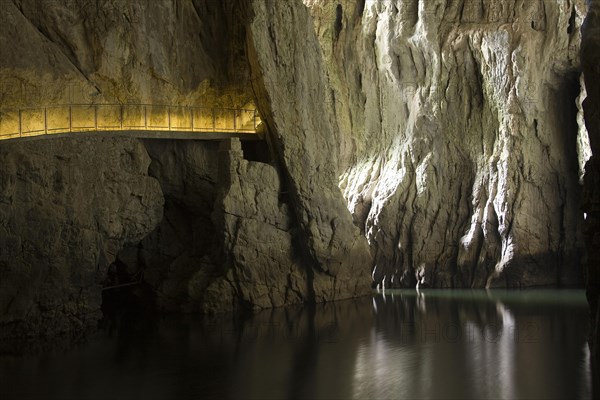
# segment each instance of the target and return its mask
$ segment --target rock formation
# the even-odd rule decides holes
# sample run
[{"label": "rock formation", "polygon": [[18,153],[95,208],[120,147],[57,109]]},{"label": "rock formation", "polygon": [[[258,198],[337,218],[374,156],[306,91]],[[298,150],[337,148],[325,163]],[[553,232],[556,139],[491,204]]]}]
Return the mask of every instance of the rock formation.
[{"label": "rock formation", "polygon": [[233,1],[218,2],[199,0],[148,2],[144,0],[124,1],[56,0],[42,6],[35,0],[3,0],[0,15],[0,111],[67,104],[143,104],[209,107],[244,107],[252,100],[248,78],[247,61],[236,53],[243,51],[243,32],[229,27],[241,27]]},{"label": "rock formation", "polygon": [[[232,158],[239,176],[232,176],[217,197],[217,154],[210,144],[146,142],[147,150],[153,160],[149,173],[159,181],[165,194],[164,218],[160,224],[142,208],[136,217],[146,220],[143,233],[114,235],[103,229],[94,236],[100,247],[89,255],[104,254],[101,268],[91,277],[89,263],[82,266],[82,282],[74,283],[74,291],[86,282],[92,292],[81,296],[92,310],[99,305],[98,278],[115,258],[130,276],[140,277],[154,291],[159,309],[169,311],[226,310],[241,304],[259,308],[299,302],[349,297],[367,293],[369,266],[367,244],[353,225],[337,185],[335,122],[332,115],[320,112],[328,97],[326,76],[319,57],[309,62],[302,71],[322,90],[310,99],[309,109],[278,109],[300,120],[306,110],[319,117],[294,126],[279,116],[271,120],[272,144],[278,159],[272,166]],[[247,37],[253,48],[271,46],[265,19],[271,11],[255,2],[247,28],[254,32],[246,36],[242,19],[248,17],[235,1],[127,2],[54,2],[51,7],[40,7],[33,0],[8,1],[2,8],[0,78],[0,105],[5,109],[58,103],[157,103],[240,107],[253,99],[248,61],[245,55]],[[64,140],[53,143],[48,162],[40,142],[6,145],[6,157],[40,147],[32,164],[47,163],[47,173],[62,167],[56,162],[77,152]],[[254,58],[256,65],[278,79],[268,83],[260,95],[268,113],[273,112],[269,101],[285,103],[285,95],[276,84],[285,83],[287,71],[270,64],[271,52]],[[124,140],[122,150],[118,142],[109,140],[112,146],[104,152],[100,143],[97,157],[90,157],[82,177],[91,181],[104,165],[94,170],[92,162],[100,164],[135,146],[137,159],[149,159],[140,143]],[[45,295],[53,305],[66,302],[54,289],[41,295],[32,284],[30,297],[14,300],[19,286],[5,292],[7,301],[23,305],[22,310],[34,307],[36,296]],[[298,1],[291,6],[300,17],[292,21],[295,30],[312,35],[307,52],[318,48],[306,8]],[[40,246],[60,234],[63,226],[57,223],[39,234]],[[296,44],[284,35],[290,21],[281,19],[276,28],[282,32],[280,46],[292,49]],[[230,220],[238,204],[257,208],[255,214],[240,213],[237,222]],[[262,278],[241,283],[230,275],[241,271]],[[258,203],[248,195],[256,191],[270,193],[269,201]],[[264,242],[269,235],[277,238],[279,259]],[[141,182],[158,183],[148,177],[141,163],[136,173]],[[64,191],[80,191],[81,181],[67,182]],[[146,207],[155,211],[164,201],[156,197]],[[38,274],[35,260],[29,258],[22,263]],[[250,261],[247,254],[264,249],[264,256]],[[7,182],[17,179],[13,170],[3,169]],[[221,285],[236,285],[234,292],[216,291]],[[70,313],[82,319],[88,307]],[[15,320],[19,313],[10,311],[5,321]],[[91,203],[95,192],[87,189],[80,192],[89,194]],[[245,243],[243,235],[258,234]],[[280,55],[292,62],[292,52]],[[264,75],[254,79],[264,87]],[[283,224],[270,232],[273,221]],[[260,282],[270,290],[253,287]],[[12,231],[3,237],[11,243]],[[18,224],[16,212],[10,223]],[[7,259],[11,271],[17,266]],[[61,259],[68,258],[68,252],[61,252]],[[308,100],[299,94],[296,102]],[[114,179],[129,181],[128,175]],[[215,231],[215,220],[219,223],[220,232]],[[100,244],[110,241],[109,250]],[[263,275],[272,270],[282,274]],[[231,293],[230,302],[222,300]]]},{"label": "rock formation", "polygon": [[3,143],[0,147],[0,267],[0,338],[21,336],[52,335],[95,327],[100,316],[101,290],[108,266],[124,243],[138,242],[161,221],[163,198],[158,182],[146,175],[150,159],[141,143],[135,140],[91,139],[68,138],[31,142]]},{"label": "rock formation", "polygon": [[581,227],[583,216],[579,208],[580,194],[577,171],[575,99],[578,94],[580,28],[585,10],[584,1],[434,1],[370,2],[305,0],[313,15],[334,92],[336,117],[339,125],[341,185],[356,224],[363,230],[375,254],[374,281],[387,286],[475,287],[506,286],[572,285],[580,283]]},{"label": "rock formation", "polygon": [[267,124],[271,142],[283,169],[283,178],[289,193],[294,215],[306,249],[313,262],[315,295],[318,300],[328,300],[349,294],[366,294],[368,290],[368,268],[370,256],[364,239],[353,225],[352,220],[344,206],[343,198],[337,184],[338,171],[337,166],[338,144],[337,126],[331,106],[331,95],[328,85],[327,76],[308,11],[299,1],[282,2],[252,1],[247,6],[248,55],[252,73],[252,79],[258,107]]},{"label": "rock formation", "polygon": [[581,57],[587,95],[583,103],[585,119],[592,151],[592,156],[587,163],[585,168],[583,208],[586,214],[584,229],[585,242],[587,249],[587,259],[585,265],[587,289],[587,295],[590,306],[590,343],[592,368],[594,380],[595,396],[598,397],[600,393],[600,354],[599,349],[600,340],[600,197],[600,135],[600,0],[591,0],[589,4],[589,10],[583,30],[582,47]]},{"label": "rock formation", "polygon": [[244,47],[234,1],[229,0],[217,2],[211,0],[161,1],[148,2],[142,0],[124,1],[66,0],[53,1],[43,8],[37,0],[3,0],[0,30],[0,107],[15,108],[26,106],[44,106],[59,103],[135,103],[238,107],[249,102],[247,71],[246,63],[238,54]]},{"label": "rock formation", "polygon": [[[39,7],[35,0],[5,0],[0,11],[0,109],[63,103],[149,103],[238,107],[254,102],[264,120],[270,159],[251,161],[235,141],[219,152],[217,143],[72,138],[0,144],[2,202],[0,274],[6,274],[0,294],[4,325],[21,321],[32,334],[48,325],[88,324],[97,314],[101,276],[115,257],[129,275],[141,276],[156,295],[158,309],[166,311],[223,311],[240,306],[258,308],[359,296],[369,292],[369,275],[382,286],[473,287],[571,285],[581,283],[582,220],[579,166],[584,163],[585,131],[578,123],[580,29],[586,10],[585,0],[533,1],[408,0],[402,1],[286,0],[54,1],[51,7]],[[584,113],[589,132],[594,138],[595,83],[594,40],[587,40],[586,82],[590,82]],[[594,244],[594,190],[586,194],[588,245]],[[586,185],[593,188],[596,160],[586,164]],[[59,314],[63,322],[48,322]]]},{"label": "rock formation", "polygon": [[219,244],[218,235],[211,218],[217,194],[218,170],[218,143],[207,141],[146,140],[144,144],[152,160],[148,171],[149,175],[157,179],[161,186],[165,201],[164,217],[158,226],[139,243],[131,243],[119,253],[118,258],[121,263],[126,266],[127,276],[134,278],[143,274],[143,282],[150,286],[154,294],[157,310],[164,312],[184,312],[199,311],[202,295],[216,267],[215,261],[216,249]]},{"label": "rock formation", "polygon": [[245,161],[239,140],[224,142],[218,156],[221,161],[219,180],[220,189],[213,216],[222,237],[222,270],[220,276],[208,287],[203,304],[204,311],[211,312],[235,309],[240,305],[255,308],[267,308],[313,300],[315,288],[311,279],[314,273],[295,248],[294,225],[289,208],[285,200],[286,194],[282,189],[279,171],[273,166],[266,163]]}]

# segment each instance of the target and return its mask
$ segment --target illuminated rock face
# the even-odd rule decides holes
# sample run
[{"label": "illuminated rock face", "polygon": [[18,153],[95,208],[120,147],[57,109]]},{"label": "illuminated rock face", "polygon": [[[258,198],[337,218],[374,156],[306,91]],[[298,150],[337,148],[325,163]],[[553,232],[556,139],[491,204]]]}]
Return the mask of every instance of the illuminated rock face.
[{"label": "illuminated rock face", "polygon": [[298,1],[253,1],[246,5],[249,20],[248,33],[248,52],[257,104],[270,133],[270,139],[283,171],[282,175],[286,189],[289,193],[294,221],[299,232],[301,252],[309,255],[313,265],[309,272],[317,300],[321,301],[368,293],[370,256],[366,241],[352,222],[337,183],[338,172],[339,134],[331,103],[331,96],[324,64],[307,9]]},{"label": "illuminated rock face", "polygon": [[[121,239],[106,257],[110,263],[117,256],[131,274],[143,265],[145,282],[157,293],[158,308],[168,311],[225,310],[238,306],[267,307],[307,301],[319,301],[350,297],[367,293],[369,289],[369,254],[366,242],[352,222],[337,184],[336,158],[337,146],[333,114],[322,114],[321,106],[327,92],[325,73],[320,59],[307,52],[309,74],[322,91],[305,110],[318,117],[313,120],[303,115],[304,125],[297,125],[279,115],[274,119],[272,143],[279,162],[250,168],[247,175],[242,171],[222,203],[215,203],[215,188],[198,176],[217,182],[214,170],[217,155],[206,146],[196,144],[147,142],[147,150],[154,162],[147,172],[161,183],[165,198],[165,218],[160,224],[149,218],[147,236]],[[66,0],[43,9],[31,0],[8,2],[2,9],[0,39],[3,57],[0,61],[0,108],[13,108],[69,103],[136,103],[198,105],[241,107],[254,97],[249,85],[263,78],[250,80],[242,11],[234,1],[134,2],[84,3]],[[213,207],[230,212],[236,211],[234,206],[255,200],[244,190],[232,190],[236,187],[252,188],[256,193],[278,191],[268,177],[281,177],[280,187],[283,193],[278,218],[286,221],[287,228],[273,231],[257,227],[271,219],[269,203],[259,203],[258,215],[239,215],[247,231],[262,234],[249,243],[226,236],[235,233],[228,222],[220,226],[225,232],[215,231],[211,217]],[[223,299],[231,292],[217,290],[216,297],[204,296],[204,289],[210,284],[209,294],[222,285],[240,283],[227,269],[249,268],[262,279],[244,282],[244,290],[234,291],[228,303]],[[260,246],[265,256],[253,262],[227,264],[225,270],[214,268],[222,262],[214,250],[222,247],[230,251],[225,257],[242,259],[254,250],[253,246]],[[303,16],[292,29],[311,34],[310,49],[317,50],[318,46],[306,8],[298,1],[293,8]],[[269,92],[261,92],[261,100],[286,103],[288,94],[279,90],[278,81],[273,78]],[[256,47],[268,44],[267,27],[262,20],[253,24]],[[90,309],[98,305],[99,287],[94,286],[94,293],[89,294]],[[290,261],[291,281],[286,273],[270,274]],[[290,28],[286,19],[277,21],[277,29],[285,33]],[[290,83],[285,70],[278,69],[276,77],[285,83]],[[293,37],[282,37],[281,46],[291,49]],[[6,147],[7,154],[22,151],[17,143]],[[62,226],[56,225],[44,235],[50,240]],[[283,256],[272,258],[268,246],[276,247]],[[38,293],[21,300],[30,308]],[[260,62],[267,66],[272,53],[265,52]],[[63,304],[64,297],[48,295],[52,302]],[[43,148],[48,142],[32,142],[30,146]],[[276,237],[275,243],[261,243],[270,235]],[[293,116],[291,108],[273,109]],[[159,207],[164,200],[160,197],[151,207]],[[35,260],[29,260],[29,268],[36,271]],[[260,284],[267,284],[269,294],[265,294]],[[297,96],[294,101],[304,101],[304,96]],[[265,173],[265,180],[261,182],[258,175]],[[178,242],[179,234],[188,236]],[[120,151],[116,142],[112,151]],[[128,245],[119,251],[124,241]]]},{"label": "illuminated rock face", "polygon": [[0,46],[2,53],[0,60],[0,107],[13,108],[71,103],[145,103],[159,105],[180,105],[242,107],[252,98],[245,89],[248,85],[244,59],[237,54],[242,50],[241,30],[229,27],[240,27],[234,1],[226,0],[219,2],[204,0],[173,2],[162,1],[148,2],[144,0],[95,2],[72,0],[53,1],[44,7],[35,0],[9,0],[2,3],[2,23],[0,27]]},{"label": "illuminated rock face", "polygon": [[89,327],[95,327],[100,316],[102,282],[105,278],[107,269],[124,243],[137,242],[153,230],[162,218],[163,196],[158,182],[146,174],[150,160],[142,144],[136,140],[86,139],[60,139],[38,142],[13,142],[0,146],[0,303],[2,311],[0,318],[0,338],[76,332]]},{"label": "illuminated rock face", "polygon": [[[267,166],[227,155],[231,175],[225,183],[218,178],[216,146],[179,143],[146,143],[147,151],[136,141],[44,141],[1,146],[4,193],[18,193],[22,201],[2,203],[2,270],[15,276],[1,282],[16,282],[0,292],[8,323],[25,318],[32,334],[51,320],[64,327],[96,319],[100,293],[94,267],[101,275],[125,242],[135,245],[118,253],[132,267],[145,265],[145,281],[159,293],[158,306],[164,311],[222,311],[239,306],[262,307],[345,298],[368,293],[372,266],[374,282],[392,286],[474,287],[578,284],[582,218],[577,151],[577,109],[580,27],[585,9],[584,1],[378,1],[304,0],[289,0],[147,2],[143,1],[86,2],[65,0],[43,9],[33,0],[5,1],[0,28],[0,107],[7,108],[63,103],[154,103],[240,107],[255,100],[266,125],[274,162]],[[58,204],[48,231],[28,221]],[[74,159],[81,173],[66,181],[51,174],[64,169]],[[137,161],[119,174],[112,169],[130,158]],[[167,218],[158,221],[163,200],[157,183],[162,184]],[[25,236],[35,251],[19,255]],[[101,177],[111,176],[105,187],[93,186]],[[132,192],[141,202],[128,206]],[[61,231],[73,227],[62,244]],[[177,243],[179,233],[193,239]],[[259,202],[256,192],[272,196]],[[34,266],[55,265],[47,271]],[[103,209],[105,197],[112,206]],[[47,193],[39,190],[59,185]]]},{"label": "illuminated rock face", "polygon": [[580,192],[576,146],[577,131],[575,99],[578,95],[580,28],[585,10],[585,1],[400,1],[367,2],[305,0],[314,18],[335,97],[334,105],[339,128],[341,187],[356,224],[363,230],[375,255],[374,281],[390,286],[473,287],[498,286],[572,285],[580,283],[581,227]]}]

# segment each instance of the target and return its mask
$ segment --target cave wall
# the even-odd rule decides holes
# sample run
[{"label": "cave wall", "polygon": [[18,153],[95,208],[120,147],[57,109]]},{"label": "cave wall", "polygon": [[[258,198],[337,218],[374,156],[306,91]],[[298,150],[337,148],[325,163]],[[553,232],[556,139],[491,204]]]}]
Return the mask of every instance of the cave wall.
[{"label": "cave wall", "polygon": [[580,260],[582,252],[580,192],[578,177],[577,132],[575,99],[578,95],[580,28],[586,9],[585,1],[443,1],[359,2],[331,0],[305,0],[313,16],[334,94],[333,104],[339,128],[340,153],[338,159],[340,184],[355,223],[363,230],[375,255],[373,279],[387,286],[472,287],[570,285],[581,284]]},{"label": "cave wall", "polygon": [[[18,190],[19,196],[9,202],[2,216],[2,269],[6,274],[1,283],[3,334],[9,337],[77,331],[84,325],[95,325],[100,314],[101,288],[108,266],[118,255],[120,263],[137,282],[141,276],[158,295],[158,307],[163,310],[189,309],[188,283],[200,264],[210,270],[211,265],[204,256],[210,249],[211,238],[201,221],[206,215],[197,211],[201,204],[187,207],[175,191],[163,199],[159,182],[148,176],[149,154],[138,140],[114,139],[91,140],[82,144],[74,136],[65,139],[37,140],[26,144],[1,142],[0,147],[5,161],[0,166],[6,190]],[[238,53],[244,49],[243,32],[229,27],[242,27],[233,1],[89,1],[69,0],[48,2],[43,8],[36,0],[2,0],[0,11],[0,110],[66,104],[141,103],[228,107],[244,107],[252,98],[247,77],[247,63]],[[207,165],[195,158],[194,145],[178,154],[193,160],[169,160],[197,170]],[[200,239],[192,244],[209,247],[197,250],[187,241],[176,243],[167,235],[178,230]],[[207,188],[206,182],[193,181],[194,173],[179,175],[190,180],[187,185],[200,192]],[[163,201],[168,219],[162,222],[164,237],[148,236],[161,221]],[[126,191],[129,186],[135,188],[134,194],[146,202],[137,208],[131,205]],[[189,194],[189,201],[205,200],[212,204],[209,193]],[[150,152],[165,157],[170,148],[148,145]],[[20,258],[22,236],[25,244],[37,250]],[[154,192],[139,195],[137,185],[151,186]],[[38,191],[37,184],[56,189],[58,193]],[[133,171],[126,163],[130,153],[134,161]],[[44,207],[49,207],[48,223],[44,218]],[[44,229],[39,231],[36,220],[42,220]],[[199,176],[211,176],[209,168]],[[102,204],[105,196],[111,207]],[[110,175],[110,181],[97,178]],[[57,211],[47,204],[58,204]],[[111,278],[105,285],[117,283]]]},{"label": "cave wall", "polygon": [[219,141],[182,141],[146,140],[145,144],[151,158],[149,174],[159,181],[165,197],[164,218],[155,230],[138,243],[126,246],[117,257],[127,268],[127,275],[132,279],[143,272],[143,281],[154,292],[157,309],[164,312],[192,312],[213,313],[244,309],[261,309],[314,301],[313,287],[307,276],[311,267],[297,247],[295,229],[285,192],[281,187],[279,167],[265,162],[247,161],[239,139]]},{"label": "cave wall", "polygon": [[[238,107],[255,100],[266,126],[272,161],[268,164],[245,160],[237,147],[218,154],[217,144],[102,139],[47,141],[1,144],[3,186],[22,185],[27,202],[8,203],[11,210],[42,199],[26,193],[36,187],[19,179],[32,164],[45,165],[42,179],[32,175],[26,179],[50,186],[50,175],[62,170],[65,160],[76,159],[79,176],[57,192],[83,192],[91,198],[64,201],[76,214],[95,210],[105,189],[91,184],[105,169],[115,176],[111,187],[128,186],[133,177],[152,190],[143,208],[132,209],[128,221],[146,220],[135,232],[117,232],[93,226],[97,257],[85,262],[79,282],[62,276],[55,287],[94,285],[93,300],[75,314],[93,313],[98,304],[97,276],[90,273],[103,251],[109,262],[118,256],[132,275],[141,270],[156,296],[158,308],[165,311],[221,311],[241,305],[257,308],[307,301],[324,301],[367,294],[372,265],[374,282],[392,286],[458,287],[564,285],[579,284],[582,243],[575,98],[578,94],[580,28],[586,9],[583,0],[482,2],[455,0],[384,2],[316,0],[270,1],[188,0],[166,1],[54,1],[51,7],[39,7],[34,0],[10,0],[0,9],[0,108],[75,102],[163,103]],[[0,290],[10,311],[5,322],[16,321],[32,309],[32,321],[58,304],[69,304],[68,291],[47,295],[36,285],[16,295],[15,289]],[[26,212],[7,212],[2,219],[5,240],[3,271],[16,271],[14,238],[31,229]],[[52,229],[34,234],[39,247],[51,242],[68,224],[52,223]],[[130,194],[122,192],[108,221],[119,221]],[[124,153],[139,161],[132,170],[114,171]],[[44,275],[35,256],[18,269]],[[80,258],[56,247],[69,271]],[[164,217],[160,223],[156,213],[164,202]],[[42,322],[35,322],[30,332],[39,332]],[[68,246],[88,246],[87,239]],[[258,201],[258,192],[269,195]]]},{"label": "cave wall", "polygon": [[151,160],[148,173],[159,182],[165,199],[163,219],[156,228],[139,242],[131,243],[119,252],[118,259],[126,269],[125,278],[134,281],[143,281],[151,290],[157,310],[163,312],[188,312],[199,311],[203,292],[209,283],[216,266],[217,247],[219,246],[218,233],[211,218],[217,195],[218,171],[218,142],[209,141],[153,140],[145,140],[144,145]]},{"label": "cave wall", "polygon": [[146,174],[150,160],[142,144],[135,140],[101,138],[89,139],[70,138],[41,141],[2,143],[0,149],[0,264],[0,338],[78,333],[87,328],[96,327],[100,312],[102,286],[108,267],[124,244],[137,242],[153,230],[162,218],[163,196],[158,182]]},{"label": "cave wall", "polygon": [[584,232],[587,255],[585,266],[587,295],[590,306],[590,339],[591,359],[594,383],[595,397],[600,396],[600,354],[598,349],[600,342],[600,182],[600,111],[600,1],[592,0],[588,2],[589,10],[583,29],[581,56],[587,96],[583,103],[585,122],[589,134],[592,156],[585,166],[583,209],[586,213]]},{"label": "cave wall", "polygon": [[[238,139],[218,141],[145,140],[145,145],[152,160],[148,174],[157,179],[165,196],[164,217],[156,229],[138,243],[131,243],[118,253],[118,262],[126,268],[126,282],[138,280],[143,274],[143,284],[148,286],[155,297],[157,309],[164,312],[194,312],[213,313],[244,309],[260,309],[321,300],[318,295],[333,299],[357,296],[356,283],[348,289],[335,287],[326,279],[315,279],[314,263],[308,252],[303,233],[296,222],[288,190],[283,184],[282,170],[278,164],[247,160],[252,157]],[[368,274],[364,268],[363,285],[368,287]]]},{"label": "cave wall", "polygon": [[[91,140],[84,154],[90,153],[98,142],[98,152],[80,167],[83,179],[93,179],[109,160],[135,146],[136,157],[152,161],[146,172],[141,166],[137,174],[161,187],[165,197],[155,198],[149,208],[164,203],[164,217],[160,223],[142,213],[136,217],[149,219],[143,235],[122,235],[112,244],[97,275],[106,274],[105,264],[116,260],[120,278],[111,271],[108,286],[141,282],[150,289],[161,311],[222,311],[242,305],[256,308],[308,301],[321,301],[366,294],[369,289],[367,244],[352,223],[337,185],[335,121],[330,109],[324,115],[321,109],[329,96],[322,61],[310,57],[318,47],[306,8],[300,2],[277,4],[281,11],[299,15],[291,20],[268,21],[270,3],[239,4],[234,1],[187,0],[150,2],[140,1],[56,1],[46,8],[31,0],[11,0],[2,5],[0,31],[0,109],[75,103],[149,103],[239,107],[260,96],[265,114],[278,113],[271,123],[271,154],[276,157],[270,165],[230,159],[239,174],[220,184],[214,143],[145,141],[142,147],[138,141],[106,139],[113,146],[104,152],[102,141]],[[269,28],[276,29],[278,46],[288,49],[277,57],[287,63],[301,60],[293,53],[296,43],[294,30],[312,35],[304,50],[307,70],[297,69],[321,90],[308,98],[299,92],[292,107],[278,84],[293,84],[285,69],[271,63]],[[47,173],[60,169],[61,148],[70,155],[69,138],[58,141],[32,141],[27,144],[39,158],[38,163],[48,162]],[[98,277],[87,274],[84,280],[93,287],[89,309],[99,307]],[[65,302],[58,290],[41,293],[32,285],[30,297],[46,296],[53,305]],[[251,78],[246,51],[262,47],[254,65],[262,65]],[[64,227],[58,223],[39,237],[40,244],[56,236]],[[251,193],[264,191],[276,196],[264,203],[250,197]],[[239,204],[258,208],[255,213],[232,216]],[[297,126],[280,113],[304,114],[304,123]],[[18,153],[19,144],[2,145],[7,157]],[[242,282],[231,275],[238,272],[251,274],[253,278]],[[63,190],[78,191],[79,182],[68,182]],[[5,168],[6,181],[17,179],[14,171]],[[108,232],[97,233],[98,244],[109,239]],[[43,153],[49,142],[59,156]],[[34,261],[26,261],[28,270],[39,272]],[[269,102],[289,105],[273,111]],[[255,250],[261,255],[253,261],[246,257]],[[270,230],[271,217],[282,223]],[[293,108],[308,100],[310,108]],[[277,242],[277,255],[269,246]],[[114,179],[128,181],[127,174]],[[6,295],[21,296],[11,289]],[[308,111],[318,118],[305,118]],[[92,197],[95,191],[82,190]],[[269,269],[280,272],[269,276]]]},{"label": "cave wall", "polygon": [[251,68],[251,78],[258,108],[267,126],[270,141],[282,170],[284,185],[289,194],[292,211],[304,248],[303,252],[309,255],[312,261],[312,279],[316,299],[320,301],[368,293],[370,254],[365,240],[353,223],[337,184],[339,143],[338,128],[331,104],[331,93],[324,64],[308,10],[300,1],[279,1],[255,0],[243,4],[246,13],[248,58]]},{"label": "cave wall", "polygon": [[204,295],[202,307],[203,311],[211,313],[241,308],[261,309],[314,301],[315,283],[312,279],[312,269],[298,242],[298,233],[287,200],[287,194],[281,184],[281,170],[274,165],[262,162],[245,160],[240,140],[236,139],[222,142],[219,154],[220,160],[218,194],[214,207],[213,218],[221,240],[219,270]]},{"label": "cave wall", "polygon": [[235,1],[191,0],[128,1],[64,0],[52,1],[42,7],[38,0],[2,0],[0,34],[0,108],[20,108],[24,106],[43,106],[56,104],[131,103],[208,106],[241,107],[252,99],[249,90],[248,70],[243,55],[243,34]]}]

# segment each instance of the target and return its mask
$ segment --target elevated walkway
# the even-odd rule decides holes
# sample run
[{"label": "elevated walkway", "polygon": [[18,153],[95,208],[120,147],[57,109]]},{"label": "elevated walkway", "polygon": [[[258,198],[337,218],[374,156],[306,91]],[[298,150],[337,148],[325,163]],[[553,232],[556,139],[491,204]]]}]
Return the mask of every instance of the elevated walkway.
[{"label": "elevated walkway", "polygon": [[171,139],[216,140],[235,137],[245,140],[262,140],[262,136],[257,133],[261,121],[255,109],[215,108],[141,104],[97,104],[91,105],[75,104],[27,108],[16,110],[0,110],[0,140],[7,140],[78,135],[114,135],[140,138]]}]

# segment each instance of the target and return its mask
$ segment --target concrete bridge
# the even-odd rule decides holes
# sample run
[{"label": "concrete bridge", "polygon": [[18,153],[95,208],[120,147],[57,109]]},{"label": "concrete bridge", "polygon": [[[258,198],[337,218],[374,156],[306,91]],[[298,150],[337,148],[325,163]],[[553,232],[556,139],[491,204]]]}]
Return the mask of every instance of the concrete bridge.
[{"label": "concrete bridge", "polygon": [[51,106],[26,108],[15,110],[0,110],[0,140],[7,140],[92,134],[115,135],[144,138],[215,140],[237,137],[243,140],[259,140],[263,138],[257,133],[261,121],[256,109],[215,108],[163,105],[139,104],[70,104]]}]

